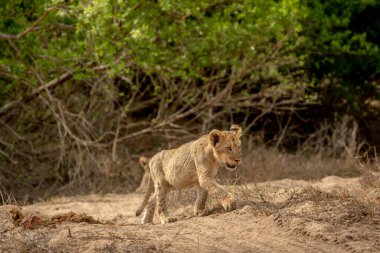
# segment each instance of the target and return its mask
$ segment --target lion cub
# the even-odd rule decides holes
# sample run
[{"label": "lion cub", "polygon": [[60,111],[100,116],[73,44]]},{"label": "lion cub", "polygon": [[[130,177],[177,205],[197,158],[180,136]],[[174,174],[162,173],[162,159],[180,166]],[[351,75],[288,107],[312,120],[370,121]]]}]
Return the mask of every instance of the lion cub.
[{"label": "lion cub", "polygon": [[[147,192],[141,205],[135,213],[138,217],[146,206],[145,212],[141,222],[142,224],[153,223],[153,216],[157,205],[158,213],[161,223],[167,223],[176,221],[176,218],[170,217],[167,210],[166,203],[166,197],[168,192],[173,188],[181,189],[189,187],[195,187],[197,192],[197,196],[194,209],[195,216],[200,216],[204,215],[206,199],[209,193],[220,202],[224,209],[229,211],[236,209],[236,204],[233,196],[223,187],[216,182],[215,177],[219,168],[223,167],[229,170],[234,170],[241,161],[241,143],[240,138],[242,134],[241,128],[236,125],[232,125],[229,131],[212,130],[208,135],[205,135],[194,141],[184,144],[176,149],[164,150],[153,156],[149,162],[150,175]],[[150,198],[153,192],[155,194]]]}]

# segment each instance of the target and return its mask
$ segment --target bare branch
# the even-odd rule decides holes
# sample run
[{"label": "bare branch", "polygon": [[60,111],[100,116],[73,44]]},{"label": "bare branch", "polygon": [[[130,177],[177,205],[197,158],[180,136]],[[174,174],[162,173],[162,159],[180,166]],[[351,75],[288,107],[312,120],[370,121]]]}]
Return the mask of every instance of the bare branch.
[{"label": "bare branch", "polygon": [[5,113],[11,109],[17,106],[21,103],[28,101],[38,95],[43,91],[47,89],[51,88],[68,80],[72,78],[72,73],[70,72],[66,72],[59,77],[33,90],[31,95],[24,97],[18,99],[10,102],[4,105],[0,108],[0,115]]}]

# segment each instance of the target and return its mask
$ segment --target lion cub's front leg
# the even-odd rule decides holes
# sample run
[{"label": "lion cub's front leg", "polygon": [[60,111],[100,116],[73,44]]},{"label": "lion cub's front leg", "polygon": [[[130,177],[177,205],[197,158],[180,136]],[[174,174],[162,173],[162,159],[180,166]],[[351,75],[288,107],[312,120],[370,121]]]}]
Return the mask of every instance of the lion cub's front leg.
[{"label": "lion cub's front leg", "polygon": [[194,208],[194,212],[195,216],[199,216],[198,217],[206,215],[205,205],[208,195],[208,194],[207,190],[204,189],[199,186],[197,186],[196,189],[197,196]]},{"label": "lion cub's front leg", "polygon": [[226,211],[231,211],[236,209],[236,203],[234,198],[233,195],[226,190],[213,179],[208,177],[200,177],[199,180],[201,187],[207,190],[212,196],[218,200]]}]

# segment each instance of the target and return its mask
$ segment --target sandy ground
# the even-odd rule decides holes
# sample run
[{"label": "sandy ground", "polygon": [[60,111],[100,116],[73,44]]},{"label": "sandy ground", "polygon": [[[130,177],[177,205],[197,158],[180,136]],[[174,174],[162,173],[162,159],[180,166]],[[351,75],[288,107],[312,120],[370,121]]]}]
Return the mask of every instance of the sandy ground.
[{"label": "sandy ground", "polygon": [[362,190],[358,178],[347,179],[336,177],[326,177],[320,181],[314,182],[288,179],[264,183],[230,187],[238,199],[238,209],[226,214],[217,203],[211,199],[207,203],[210,214],[205,217],[192,217],[192,203],[195,194],[190,191],[172,193],[170,197],[171,206],[170,210],[180,221],[171,224],[139,225],[140,217],[135,217],[134,213],[144,194],[135,193],[124,195],[94,195],[58,198],[25,207],[7,206],[0,206],[0,252],[219,252],[380,252],[380,194],[378,190]]}]

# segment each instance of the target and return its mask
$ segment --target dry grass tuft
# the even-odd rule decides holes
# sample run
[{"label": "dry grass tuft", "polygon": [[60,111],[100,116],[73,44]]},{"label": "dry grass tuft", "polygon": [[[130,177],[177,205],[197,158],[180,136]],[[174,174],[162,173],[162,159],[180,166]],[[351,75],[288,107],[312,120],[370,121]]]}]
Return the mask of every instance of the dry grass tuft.
[{"label": "dry grass tuft", "polygon": [[12,192],[8,193],[8,191],[0,184],[0,201],[1,199],[0,205],[18,205],[16,206],[22,205],[22,202],[16,200],[16,199]]},{"label": "dry grass tuft", "polygon": [[254,135],[248,135],[243,139],[244,147],[243,153],[244,157],[243,162],[236,173],[224,173],[229,180],[234,180],[240,183],[256,181],[258,182],[274,180],[286,178],[295,179],[319,179],[331,175],[347,177],[358,176],[359,174],[355,167],[355,157],[361,149],[363,145],[357,141],[358,125],[351,117],[343,117],[342,120],[333,124],[322,124],[319,130],[312,134],[305,140],[299,141],[298,146],[293,145],[293,152],[286,148],[287,139],[293,136],[291,132],[280,134],[283,138],[278,140],[273,145],[273,141],[265,142]]},{"label": "dry grass tuft", "polygon": [[362,175],[360,179],[361,185],[365,188],[371,188],[380,189],[380,172],[375,172],[371,170],[363,170],[362,173]]},{"label": "dry grass tuft", "polygon": [[221,171],[223,179],[227,178],[227,180],[242,183],[255,181],[259,182],[275,180],[287,178],[292,179],[303,179],[307,180],[320,179],[327,176],[333,175],[338,176],[349,177],[358,176],[359,174],[355,167],[355,161],[350,159],[333,157],[325,153],[310,152],[312,153],[303,153],[299,152],[291,153],[284,152],[274,147],[267,147],[263,145],[259,146],[254,146],[248,149],[244,153],[244,161],[235,173]]},{"label": "dry grass tuft", "polygon": [[324,201],[328,201],[335,200],[339,198],[339,195],[334,192],[335,193],[330,193],[322,191],[317,187],[309,185],[298,190],[297,189],[292,191],[291,192],[289,197],[284,204],[286,205],[290,205],[302,203],[307,201],[311,201],[318,204]]},{"label": "dry grass tuft", "polygon": [[[360,171],[361,175],[361,177],[360,182],[363,188],[371,188],[380,189],[380,166],[377,157],[376,150],[374,150],[374,159],[371,160],[369,157],[368,152],[364,153],[364,155],[358,158],[358,171]],[[365,160],[361,162],[360,160]]]}]

